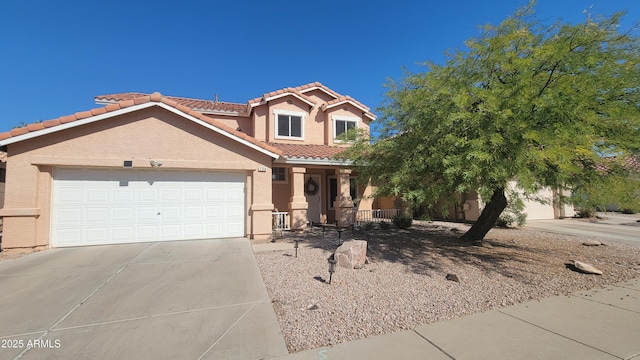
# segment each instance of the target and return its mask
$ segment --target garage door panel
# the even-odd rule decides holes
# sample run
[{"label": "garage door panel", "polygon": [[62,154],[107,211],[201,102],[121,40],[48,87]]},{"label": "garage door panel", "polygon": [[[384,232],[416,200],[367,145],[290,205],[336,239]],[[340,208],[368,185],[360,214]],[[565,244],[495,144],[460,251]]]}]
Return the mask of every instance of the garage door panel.
[{"label": "garage door panel", "polygon": [[184,233],[186,238],[200,238],[207,237],[203,231],[204,225],[202,224],[185,224],[184,227]]},{"label": "garage door panel", "polygon": [[216,219],[222,219],[222,218],[224,214],[223,208],[222,206],[208,205],[206,206],[205,207],[205,217],[207,221],[216,221]]},{"label": "garage door panel", "polygon": [[210,188],[206,190],[205,197],[205,201],[216,201],[223,198],[224,197],[224,193],[222,188]]},{"label": "garage door panel", "polygon": [[79,208],[67,208],[63,209],[60,209],[57,211],[58,223],[62,225],[67,224],[76,224],[83,221],[83,209]]},{"label": "garage door panel", "polygon": [[109,221],[109,208],[87,208],[85,211],[84,221],[90,223],[98,222],[103,223]]},{"label": "garage door panel", "polygon": [[190,202],[199,202],[203,201],[204,194],[203,193],[203,189],[201,188],[186,188],[184,191],[184,197],[185,201]]},{"label": "garage door panel", "polygon": [[170,207],[168,206],[164,206],[160,211],[162,217],[162,221],[165,222],[169,221],[170,222],[178,222],[182,220],[182,208],[174,206]]},{"label": "garage door panel", "polygon": [[144,170],[124,169],[58,169],[54,170],[54,184],[52,204],[52,246],[69,246],[116,243],[245,236],[245,174],[199,171]]},{"label": "garage door panel", "polygon": [[109,239],[108,233],[108,229],[103,227],[88,227],[84,229],[84,236],[87,241],[91,243],[106,243]]},{"label": "garage door panel", "polygon": [[112,190],[112,196],[113,202],[128,203],[129,203],[133,202],[135,198],[134,191],[133,189],[127,186],[123,186],[119,184],[118,187]]},{"label": "garage door panel", "polygon": [[152,225],[138,225],[136,228],[136,233],[135,237],[141,241],[158,241],[159,239],[158,234],[159,236],[159,231],[158,226]]},{"label": "garage door panel", "polygon": [[177,224],[171,224],[167,225],[162,225],[160,231],[160,239],[157,240],[179,240],[181,237],[181,226]]},{"label": "garage door panel", "polygon": [[100,187],[96,188],[88,188],[86,192],[86,200],[89,202],[108,202],[109,200],[109,194],[110,192],[108,188]]},{"label": "garage door panel", "polygon": [[243,207],[239,206],[229,206],[225,208],[226,218],[227,219],[237,219],[237,218],[242,216],[244,211]]},{"label": "garage door panel", "polygon": [[182,190],[178,188],[179,189],[173,188],[166,188],[161,190],[161,198],[160,200],[164,202],[180,202],[182,199]]},{"label": "garage door panel", "polygon": [[158,194],[158,190],[155,188],[140,188],[137,192],[137,200],[140,202],[157,202],[159,199]]},{"label": "garage door panel", "polygon": [[185,206],[184,208],[185,220],[190,221],[202,221],[204,218],[203,207],[205,206]]},{"label": "garage door panel", "polygon": [[244,228],[244,224],[240,222],[236,222],[238,223],[226,223],[226,232],[228,232],[233,233],[242,231]]},{"label": "garage door panel", "polygon": [[209,223],[205,225],[205,236],[208,237],[213,238],[222,237],[222,234],[224,234],[223,228],[223,224],[221,223]]},{"label": "garage door panel", "polygon": [[134,209],[130,207],[111,207],[111,217],[113,222],[118,223],[126,222],[129,223],[134,221],[135,219]]},{"label": "garage door panel", "polygon": [[244,193],[240,191],[238,191],[239,189],[231,187],[230,189],[227,189],[226,193],[225,191],[225,196],[226,200],[235,201],[239,201],[244,198]]},{"label": "garage door panel", "polygon": [[154,206],[148,207],[150,206],[141,206],[137,208],[136,209],[136,220],[140,221],[145,223],[152,222],[152,223],[158,221],[159,216],[158,213],[158,209]]},{"label": "garage door panel", "polygon": [[111,229],[111,238],[112,242],[117,243],[121,243],[130,242],[135,236],[134,226],[112,226]]},{"label": "garage door panel", "polygon": [[81,188],[63,187],[61,186],[58,190],[58,202],[61,204],[76,204],[82,201],[83,197],[83,192]]}]

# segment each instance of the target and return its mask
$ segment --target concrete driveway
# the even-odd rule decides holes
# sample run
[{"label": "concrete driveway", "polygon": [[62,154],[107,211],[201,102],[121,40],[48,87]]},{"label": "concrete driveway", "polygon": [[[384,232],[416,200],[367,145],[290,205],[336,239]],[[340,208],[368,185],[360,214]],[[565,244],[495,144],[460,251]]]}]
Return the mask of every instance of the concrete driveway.
[{"label": "concrete driveway", "polygon": [[0,261],[0,359],[51,359],[254,359],[286,354],[287,349],[248,240],[244,239],[209,240],[100,246],[46,250],[17,259]]},{"label": "concrete driveway", "polygon": [[604,241],[611,240],[619,241],[635,245],[640,245],[640,223],[636,223],[636,218],[605,214],[601,216],[606,219],[598,222],[593,222],[577,219],[545,220],[537,220],[527,221],[525,227],[538,230],[597,239]]}]

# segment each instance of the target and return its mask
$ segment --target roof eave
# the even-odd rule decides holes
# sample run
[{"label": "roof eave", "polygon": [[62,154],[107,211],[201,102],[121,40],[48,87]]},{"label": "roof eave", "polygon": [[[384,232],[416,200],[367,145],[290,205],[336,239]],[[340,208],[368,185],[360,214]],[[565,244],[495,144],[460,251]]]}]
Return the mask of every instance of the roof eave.
[{"label": "roof eave", "polygon": [[320,86],[314,86],[306,89],[300,90],[298,91],[303,94],[307,92],[310,92],[315,90],[319,90],[332,97],[335,99],[339,98],[340,97],[335,95],[337,94],[331,92]]},{"label": "roof eave", "polygon": [[301,96],[293,92],[284,92],[286,93],[278,94],[273,96],[267,97],[263,97],[259,102],[255,102],[249,105],[252,107],[252,108],[266,104],[270,101],[278,99],[284,97],[289,96],[293,96],[307,104],[311,107],[317,106],[316,105],[316,103]]},{"label": "roof eave", "polygon": [[275,159],[279,158],[280,154],[269,150],[226,131],[173,107],[162,102],[152,102],[154,101],[130,106],[120,109],[61,124],[59,125],[10,137],[0,141],[0,147],[65,130],[125,114],[156,106],[157,106],[183,117],[222,135],[269,156]]},{"label": "roof eave", "polygon": [[374,114],[369,111],[369,109],[362,106],[351,100],[345,99],[347,100],[340,101],[330,105],[326,104],[325,103],[322,107],[323,112],[346,103],[350,104],[363,112],[363,115],[367,117],[373,121],[377,118]]},{"label": "roof eave", "polygon": [[276,163],[296,165],[316,165],[339,166],[349,166],[353,165],[353,161],[346,159],[317,158],[291,157],[286,157],[284,156],[279,159],[275,161]]}]

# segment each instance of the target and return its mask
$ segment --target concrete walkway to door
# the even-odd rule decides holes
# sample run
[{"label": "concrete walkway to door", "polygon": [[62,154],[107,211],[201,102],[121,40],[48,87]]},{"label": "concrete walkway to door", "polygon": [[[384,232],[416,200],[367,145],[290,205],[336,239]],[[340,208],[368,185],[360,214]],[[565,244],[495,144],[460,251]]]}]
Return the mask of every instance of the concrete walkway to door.
[{"label": "concrete walkway to door", "polygon": [[0,260],[0,359],[76,359],[85,358],[108,359],[255,359],[287,354],[287,349],[248,240],[243,239],[209,240],[132,244],[52,249],[11,260]]}]

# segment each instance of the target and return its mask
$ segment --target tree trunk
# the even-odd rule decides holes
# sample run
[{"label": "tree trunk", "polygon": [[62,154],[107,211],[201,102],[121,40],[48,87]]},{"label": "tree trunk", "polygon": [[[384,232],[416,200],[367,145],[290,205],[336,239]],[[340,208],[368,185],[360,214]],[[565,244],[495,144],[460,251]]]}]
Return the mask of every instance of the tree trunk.
[{"label": "tree trunk", "polygon": [[504,188],[496,188],[489,202],[485,206],[477,221],[473,225],[460,239],[473,243],[482,241],[486,235],[495,225],[500,215],[507,206],[507,199],[504,192]]}]

